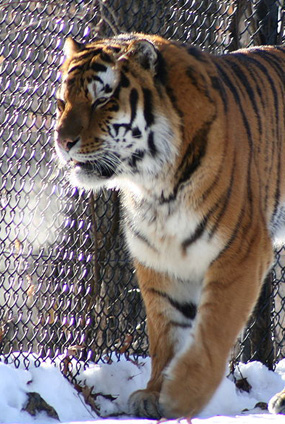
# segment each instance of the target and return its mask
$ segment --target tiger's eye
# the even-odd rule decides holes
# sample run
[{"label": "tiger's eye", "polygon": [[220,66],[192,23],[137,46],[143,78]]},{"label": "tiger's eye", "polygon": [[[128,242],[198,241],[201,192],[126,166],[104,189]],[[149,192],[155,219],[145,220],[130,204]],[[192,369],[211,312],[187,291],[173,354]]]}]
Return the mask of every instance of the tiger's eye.
[{"label": "tiger's eye", "polygon": [[109,99],[105,97],[100,97],[102,98],[97,98],[92,105],[92,109],[96,109],[96,108],[104,105]]}]

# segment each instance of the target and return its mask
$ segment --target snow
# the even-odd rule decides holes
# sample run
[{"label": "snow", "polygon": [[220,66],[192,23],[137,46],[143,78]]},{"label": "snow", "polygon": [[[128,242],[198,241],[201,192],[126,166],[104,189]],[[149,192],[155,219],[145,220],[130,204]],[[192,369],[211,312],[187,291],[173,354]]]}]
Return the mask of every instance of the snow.
[{"label": "snow", "polygon": [[[0,363],[0,423],[23,423],[55,424],[58,420],[51,417],[44,411],[38,412],[33,416],[23,409],[27,406],[28,397],[27,393],[36,392],[56,411],[61,422],[67,424],[81,423],[88,424],[116,424],[118,420],[126,424],[152,424],[158,421],[144,419],[140,420],[126,416],[128,395],[135,390],[145,387],[150,373],[150,359],[126,360],[123,356],[120,361],[115,360],[110,364],[90,364],[85,370],[82,363],[76,383],[84,390],[81,394],[63,375],[60,371],[60,357],[54,362],[48,361],[42,362],[34,354],[25,355],[30,363],[28,371],[25,367],[26,360],[18,359],[18,369],[14,365],[12,355],[9,359],[9,363],[5,363],[3,356]],[[269,371],[265,366],[258,362],[253,362],[246,364],[239,364],[234,375],[237,379],[246,378],[251,387],[250,393],[238,391],[232,379],[225,377],[210,403],[197,418],[192,419],[191,424],[263,424],[267,423],[284,424],[285,420],[284,415],[273,415],[255,406],[259,402],[267,403],[272,396],[283,389],[285,385],[285,358],[277,366],[275,371]],[[86,389],[88,394],[92,389],[93,407],[96,403],[96,410],[100,416],[85,402],[83,394]],[[179,420],[167,420],[162,423],[176,423],[187,424],[187,419]],[[71,361],[72,369],[77,370],[79,365],[77,360]],[[18,355],[13,357],[22,358]]]}]

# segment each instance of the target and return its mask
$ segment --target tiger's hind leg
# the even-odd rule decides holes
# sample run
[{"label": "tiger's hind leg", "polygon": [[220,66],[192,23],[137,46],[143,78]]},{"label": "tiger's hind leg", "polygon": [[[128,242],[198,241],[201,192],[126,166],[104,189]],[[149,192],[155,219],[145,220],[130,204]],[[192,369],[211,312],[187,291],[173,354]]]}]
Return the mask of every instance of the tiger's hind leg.
[{"label": "tiger's hind leg", "polygon": [[245,324],[257,300],[263,280],[268,270],[272,260],[272,249],[269,241],[259,239],[257,246],[252,245],[250,251],[242,250],[234,256],[232,251],[223,256],[211,265],[205,277],[201,299],[198,310],[194,339],[174,357],[165,371],[159,403],[161,412],[164,417],[173,418],[184,416],[191,417],[196,416],[209,401],[220,383],[224,375],[229,354],[232,347],[238,335]]},{"label": "tiger's hind leg", "polygon": [[[152,368],[151,377],[147,385],[146,389],[136,391],[129,397],[129,414],[136,416],[160,419],[162,415],[160,408],[159,401],[160,393],[163,381],[163,372],[183,343],[184,340],[192,329],[196,313],[196,308],[193,302],[186,303],[174,301],[172,295],[176,294],[174,282],[169,277],[137,264],[136,268],[139,283],[146,308],[150,350],[150,354],[152,361]],[[195,286],[192,292],[196,292]]]}]

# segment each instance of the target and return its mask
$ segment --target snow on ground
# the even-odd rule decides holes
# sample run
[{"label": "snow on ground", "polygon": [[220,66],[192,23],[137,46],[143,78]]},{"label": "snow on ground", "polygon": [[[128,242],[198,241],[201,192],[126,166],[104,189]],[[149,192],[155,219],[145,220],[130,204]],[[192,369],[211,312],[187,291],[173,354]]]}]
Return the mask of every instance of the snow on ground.
[{"label": "snow on ground", "polygon": [[[82,389],[82,394],[62,375],[59,369],[59,359],[56,366],[50,362],[43,362],[37,368],[34,364],[35,356],[29,355],[31,363],[27,371],[22,360],[18,369],[12,363],[6,364],[0,361],[0,423],[57,424],[56,414],[61,422],[66,424],[77,423],[89,424],[93,423],[116,424],[119,419],[125,424],[148,424],[157,423],[157,420],[140,420],[126,416],[128,396],[131,392],[146,385],[150,371],[150,359],[141,359],[137,362],[124,359],[110,364],[92,364],[86,369],[81,369],[77,381]],[[269,371],[263,364],[256,362],[245,364],[240,364],[236,373],[236,378],[246,378],[252,388],[249,393],[238,391],[234,383],[230,379],[225,378],[211,401],[198,418],[192,419],[192,424],[280,424],[285,422],[284,415],[272,415],[255,406],[259,402],[268,403],[269,399],[277,392],[281,391],[285,385],[285,358],[278,364],[275,372]],[[28,403],[31,395],[27,393],[36,393],[41,402],[46,401],[47,411],[38,412],[34,402]],[[93,389],[91,398],[93,409],[83,400]],[[168,420],[163,423],[178,423],[178,420]],[[94,405],[100,412],[100,417],[94,411]],[[74,361],[73,368],[78,370],[78,363]],[[30,415],[25,409],[35,412],[35,416]],[[186,424],[186,420],[181,420],[180,424]]]}]

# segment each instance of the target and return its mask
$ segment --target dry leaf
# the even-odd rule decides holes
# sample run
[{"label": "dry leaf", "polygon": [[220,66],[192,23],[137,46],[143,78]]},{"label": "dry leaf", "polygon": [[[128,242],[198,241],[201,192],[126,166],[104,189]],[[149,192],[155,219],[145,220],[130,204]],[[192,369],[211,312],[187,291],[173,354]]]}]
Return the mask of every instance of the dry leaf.
[{"label": "dry leaf", "polygon": [[119,350],[119,352],[120,354],[124,354],[129,348],[132,342],[133,338],[134,337],[130,334],[126,334],[124,340],[123,344]]},{"label": "dry leaf", "polygon": [[81,392],[84,398],[86,404],[90,406],[93,411],[97,413],[96,414],[100,416],[100,412],[97,405],[96,405],[94,396],[92,395],[93,385],[92,387],[84,386],[85,387],[81,387]]},{"label": "dry leaf", "polygon": [[251,391],[252,387],[248,382],[246,378],[241,378],[243,379],[240,379],[235,382],[235,386],[236,386],[238,390],[247,392],[248,394]]},{"label": "dry leaf", "polygon": [[47,403],[38,393],[34,392],[29,392],[31,393],[27,393],[28,399],[27,403],[23,410],[27,412],[32,416],[36,416],[36,413],[40,412],[45,411],[49,417],[53,418],[59,421],[59,418],[57,413],[54,408]]}]

